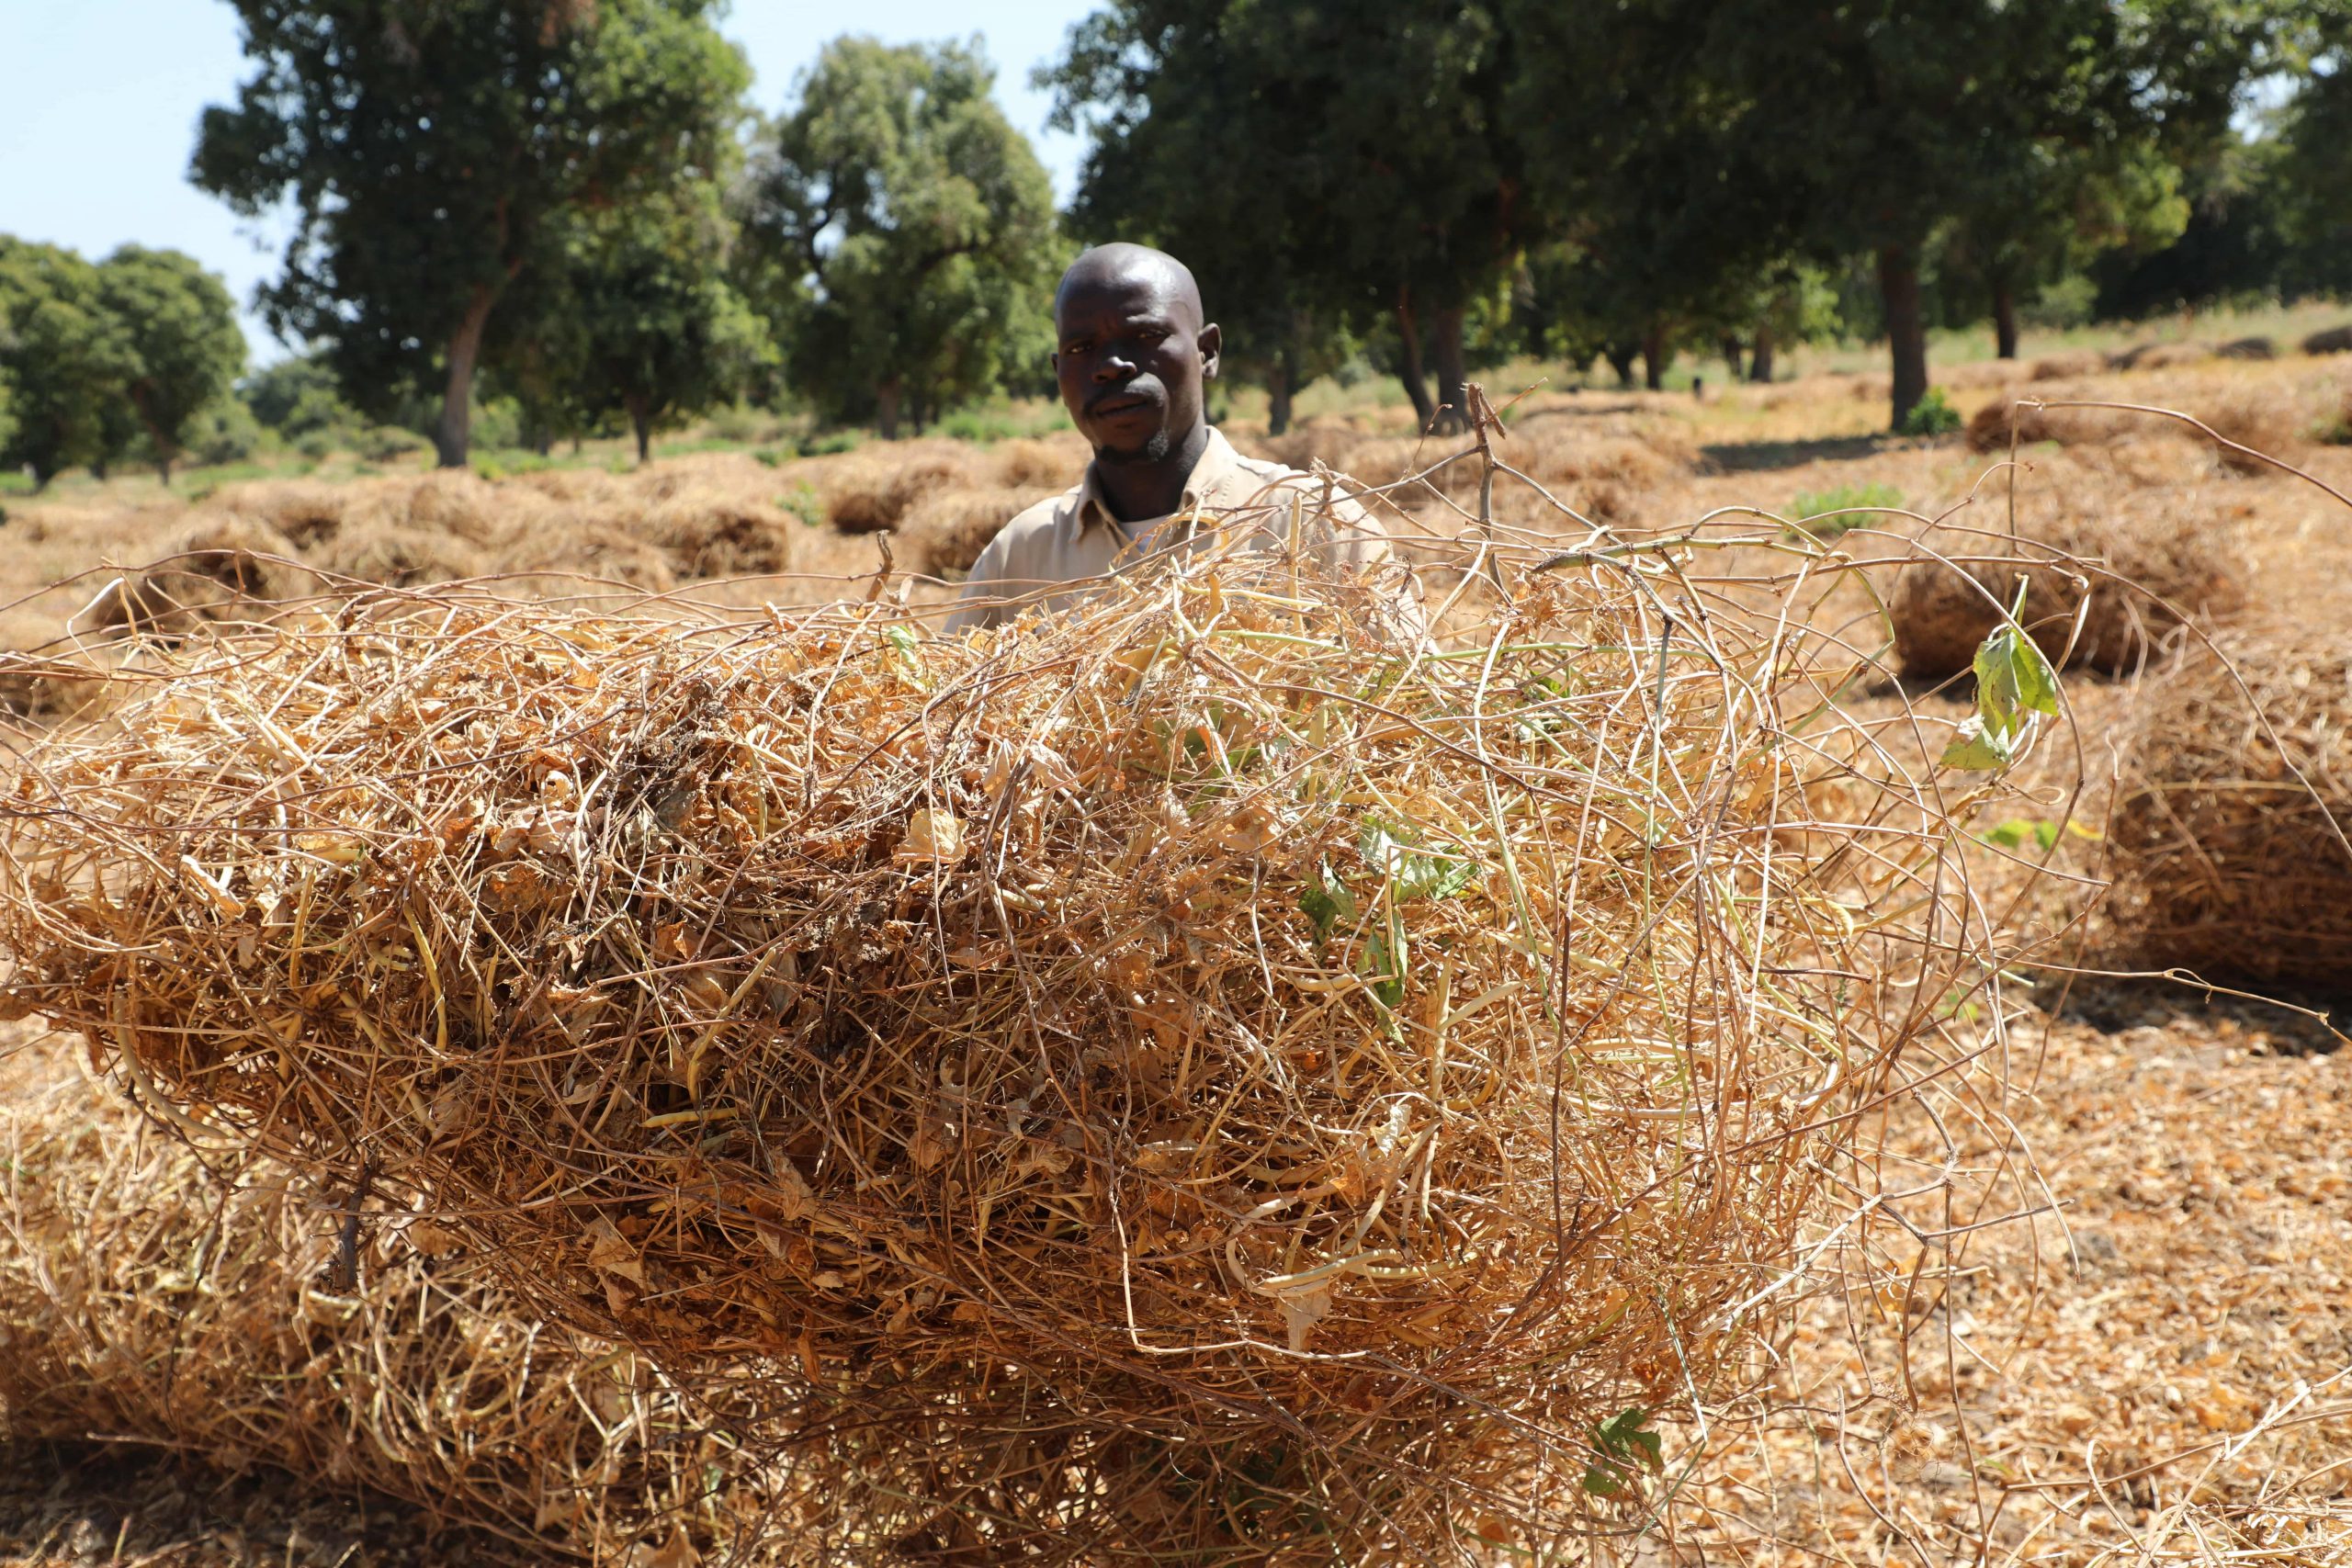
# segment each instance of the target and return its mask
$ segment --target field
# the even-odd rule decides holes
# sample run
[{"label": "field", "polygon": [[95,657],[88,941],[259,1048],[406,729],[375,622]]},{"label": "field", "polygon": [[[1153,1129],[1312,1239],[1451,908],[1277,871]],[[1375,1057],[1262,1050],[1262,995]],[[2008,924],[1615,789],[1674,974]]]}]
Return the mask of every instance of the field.
[{"label": "field", "polygon": [[[2006,1104],[1954,1104],[1951,1122],[1894,1127],[1918,1174],[1901,1222],[1942,1285],[1887,1302],[1874,1335],[1917,1343],[1902,1390],[1871,1387],[1828,1320],[1800,1334],[1779,1387],[1792,1413],[1686,1497],[1670,1536],[1625,1549],[1628,1562],[2352,1562],[2352,1058],[2320,1016],[2342,998],[2307,985],[2281,1007],[2163,980],[2064,976],[2077,942],[2013,998]],[[2158,414],[2029,410],[2013,476],[2003,410],[2014,397],[2171,408],[2352,493],[2352,355],[2303,355],[2289,334],[2334,323],[2297,319],[2260,353],[2245,322],[2189,323],[2154,344],[2029,342],[2027,360],[1949,364],[1938,374],[1970,433],[1912,440],[1883,436],[1884,379],[1826,353],[1779,384],[1646,392],[1532,389],[1509,405],[1498,454],[1578,515],[1625,536],[1672,534],[1731,508],[1833,536],[1861,557],[1896,553],[1932,521],[1950,554],[2007,528],[2086,524],[2245,563],[2246,615],[2327,634],[2352,623],[2352,513],[2303,479],[2241,458]],[[361,472],[345,459],[303,475],[198,476],[171,494],[141,479],[4,498],[0,645],[70,661],[78,632],[229,611],[244,596],[298,596],[345,577],[403,583],[499,574],[520,591],[698,596],[735,604],[862,596],[887,556],[910,603],[944,602],[989,528],[1074,479],[1082,448],[1030,408],[995,442],[925,439],[801,458],[705,439],[639,471],[613,471],[606,453],[499,477]],[[222,1472],[191,1422],[0,1450],[0,1564],[391,1562],[528,1561],[508,1545],[324,1476]],[[1375,389],[1317,388],[1302,428],[1268,439],[1245,400],[1227,426],[1243,448],[1385,484],[1447,455]],[[2133,677],[2068,676],[2084,793],[2050,760],[2040,807],[2062,870],[2097,876],[2117,755],[2148,694]],[[1429,485],[1391,494],[1388,525],[1408,547],[1475,528],[1472,470],[1459,464]],[[87,1092],[66,1049],[16,1024],[0,1056],[0,1100]],[[24,734],[73,716],[87,685],[51,662],[0,686]],[[1889,678],[1871,700],[1961,711],[1966,682]],[[1583,536],[1567,513],[1519,501],[1497,521],[1531,536]],[[195,574],[123,571],[185,549],[245,552]],[[2012,918],[2051,925],[2081,906],[2082,886],[2041,897]],[[25,1245],[20,1195],[0,1180],[0,1251]],[[681,1541],[624,1559],[672,1568],[705,1559]],[[1781,570],[1759,552],[1730,551],[1724,576]],[[1498,401],[1534,378],[1515,369],[1488,378]]]}]

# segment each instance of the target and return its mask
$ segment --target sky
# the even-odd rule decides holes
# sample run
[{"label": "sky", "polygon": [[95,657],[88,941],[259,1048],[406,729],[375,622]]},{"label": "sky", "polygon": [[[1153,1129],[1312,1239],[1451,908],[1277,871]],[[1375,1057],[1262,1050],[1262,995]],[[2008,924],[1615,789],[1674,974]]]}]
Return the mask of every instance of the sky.
[{"label": "sky", "polygon": [[[68,246],[95,260],[126,242],[185,251],[226,279],[243,313],[249,346],[257,365],[283,355],[249,308],[254,286],[277,275],[283,224],[251,224],[187,183],[186,174],[198,118],[207,104],[229,102],[249,71],[241,54],[235,12],[221,0],[0,0],[0,233]],[[796,77],[834,35],[863,31],[892,43],[979,36],[999,73],[998,95],[1013,124],[1031,135],[1061,197],[1070,195],[1081,147],[1078,138],[1046,131],[1048,99],[1029,87],[1030,69],[1057,54],[1069,28],[1092,8],[1088,0],[888,0],[845,12],[791,0],[736,0],[719,28],[744,49],[755,74],[751,101],[765,114],[782,110]]]}]

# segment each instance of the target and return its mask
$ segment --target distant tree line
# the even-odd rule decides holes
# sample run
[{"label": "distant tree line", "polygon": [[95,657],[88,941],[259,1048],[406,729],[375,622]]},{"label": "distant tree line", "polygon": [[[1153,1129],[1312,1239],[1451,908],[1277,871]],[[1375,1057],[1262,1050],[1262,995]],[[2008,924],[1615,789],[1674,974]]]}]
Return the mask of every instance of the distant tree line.
[{"label": "distant tree line", "polygon": [[228,394],[244,355],[225,289],[186,256],[130,247],[96,265],[53,248],[0,239],[0,464],[51,474],[249,446],[257,423],[295,443],[354,439],[390,454],[426,434],[444,464],[464,464],[478,434],[526,445],[626,430],[643,457],[659,430],[743,400],[899,434],[992,394],[1046,390],[1051,281],[1080,243],[1118,236],[1158,242],[1191,262],[1227,332],[1228,374],[1265,387],[1280,430],[1300,389],[1321,375],[1393,374],[1427,423],[1458,423],[1468,376],[1504,356],[1532,354],[1659,385],[1678,353],[1723,356],[1732,373],[1767,380],[1788,345],[1833,333],[1887,342],[1898,427],[1928,391],[1928,330],[1989,320],[2006,356],[2027,322],[2139,316],[2236,299],[2352,294],[2352,2],[2338,0],[1856,0],[1834,7],[1789,0],[1103,0],[1037,79],[1089,144],[1073,202],[1059,214],[1035,150],[1001,112],[978,44],[891,47],[853,37],[831,44],[769,119],[748,104],[749,68],[718,29],[716,0],[233,0],[252,75],[200,124],[190,177],[245,215],[293,215],[280,275],[254,302],[273,332],[309,349]]}]

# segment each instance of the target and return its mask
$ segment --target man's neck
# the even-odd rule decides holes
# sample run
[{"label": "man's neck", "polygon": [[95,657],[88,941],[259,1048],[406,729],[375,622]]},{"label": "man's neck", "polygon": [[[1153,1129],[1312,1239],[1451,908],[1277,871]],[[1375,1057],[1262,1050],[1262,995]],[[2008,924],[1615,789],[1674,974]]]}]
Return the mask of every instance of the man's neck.
[{"label": "man's neck", "polygon": [[1209,444],[1210,427],[1204,423],[1194,427],[1182,441],[1171,446],[1164,457],[1154,463],[1120,464],[1097,460],[1093,466],[1096,485],[1107,508],[1121,523],[1136,523],[1166,516],[1179,510],[1187,483]]}]

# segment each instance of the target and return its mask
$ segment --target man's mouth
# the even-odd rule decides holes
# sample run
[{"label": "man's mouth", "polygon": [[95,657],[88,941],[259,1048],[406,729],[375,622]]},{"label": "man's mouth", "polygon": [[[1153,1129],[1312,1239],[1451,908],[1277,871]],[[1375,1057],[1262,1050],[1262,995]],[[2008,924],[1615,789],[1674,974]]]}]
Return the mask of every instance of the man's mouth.
[{"label": "man's mouth", "polygon": [[1137,394],[1123,393],[1100,399],[1090,409],[1091,415],[1096,418],[1114,417],[1126,412],[1146,411],[1153,407],[1152,400]]}]

